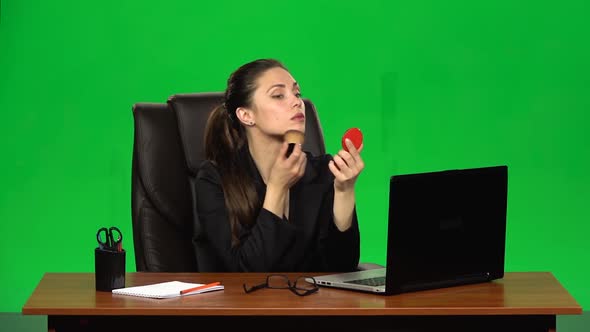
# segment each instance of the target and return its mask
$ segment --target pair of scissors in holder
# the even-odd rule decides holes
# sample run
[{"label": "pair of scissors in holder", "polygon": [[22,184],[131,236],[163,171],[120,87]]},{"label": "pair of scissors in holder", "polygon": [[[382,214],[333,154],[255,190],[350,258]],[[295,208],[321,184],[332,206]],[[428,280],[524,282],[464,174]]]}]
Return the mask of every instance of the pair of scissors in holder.
[{"label": "pair of scissors in holder", "polygon": [[100,250],[105,250],[118,252],[122,252],[122,238],[123,240],[122,232],[116,227],[111,227],[107,229],[106,227],[103,227],[98,230],[97,235],[97,239],[99,246]]}]

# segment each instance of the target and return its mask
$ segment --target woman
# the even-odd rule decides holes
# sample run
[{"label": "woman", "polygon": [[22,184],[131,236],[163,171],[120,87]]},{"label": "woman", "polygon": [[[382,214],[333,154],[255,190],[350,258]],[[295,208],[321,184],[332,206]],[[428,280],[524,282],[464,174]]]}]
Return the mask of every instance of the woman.
[{"label": "woman", "polygon": [[305,110],[298,84],[281,62],[270,59],[261,59],[246,64],[237,69],[228,79],[224,102],[212,112],[207,124],[205,136],[206,161],[201,164],[195,183],[197,220],[193,240],[200,272],[237,272],[354,271],[358,263],[360,247],[359,232],[355,208],[355,182],[364,165],[359,153],[351,142],[347,141],[350,153],[343,150],[333,157],[327,155],[314,157],[304,152],[298,143],[287,157],[288,143],[282,139],[288,130],[305,131]]}]

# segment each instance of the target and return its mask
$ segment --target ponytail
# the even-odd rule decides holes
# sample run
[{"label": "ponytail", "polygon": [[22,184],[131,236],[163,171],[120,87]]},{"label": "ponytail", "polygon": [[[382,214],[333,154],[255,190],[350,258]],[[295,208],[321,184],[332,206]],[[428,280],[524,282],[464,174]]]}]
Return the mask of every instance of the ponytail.
[{"label": "ponytail", "polygon": [[214,109],[210,115],[206,125],[204,141],[205,145],[205,152],[206,158],[212,161],[219,167],[230,166],[225,164],[235,158],[228,158],[235,156],[242,147],[247,142],[242,127],[238,124],[234,125],[234,121],[230,116],[225,108],[225,104],[221,104]]},{"label": "ponytail", "polygon": [[237,118],[227,111],[225,103],[216,107],[210,115],[206,125],[204,141],[205,145],[205,155],[207,159],[213,162],[220,174],[223,188],[225,201],[232,233],[232,245],[239,244],[238,231],[241,226],[250,226],[254,223],[261,206],[258,202],[258,196],[254,185],[252,176],[247,172],[244,162],[240,158],[240,150],[247,147],[247,141],[243,127],[238,122]]}]

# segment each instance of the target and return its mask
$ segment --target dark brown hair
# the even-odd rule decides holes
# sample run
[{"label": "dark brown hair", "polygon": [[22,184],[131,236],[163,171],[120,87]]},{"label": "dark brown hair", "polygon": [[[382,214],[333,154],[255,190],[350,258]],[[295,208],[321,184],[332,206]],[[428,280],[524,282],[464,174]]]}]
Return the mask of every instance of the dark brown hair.
[{"label": "dark brown hair", "polygon": [[259,59],[243,65],[233,72],[228,79],[223,103],[215,108],[211,114],[206,125],[204,142],[206,158],[215,164],[221,176],[225,202],[227,207],[232,233],[232,244],[236,245],[239,241],[237,236],[238,224],[249,226],[254,223],[261,207],[253,181],[252,177],[244,167],[244,161],[240,159],[239,150],[248,146],[244,128],[235,114],[238,107],[252,107],[253,95],[257,87],[257,80],[267,70],[278,67],[287,70],[283,64],[273,59]]}]

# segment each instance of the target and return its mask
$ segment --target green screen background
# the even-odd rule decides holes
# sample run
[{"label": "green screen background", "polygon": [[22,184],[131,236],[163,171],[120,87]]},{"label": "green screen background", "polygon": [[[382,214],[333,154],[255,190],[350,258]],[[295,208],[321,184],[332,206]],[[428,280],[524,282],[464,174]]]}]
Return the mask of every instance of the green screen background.
[{"label": "green screen background", "polygon": [[590,43],[589,5],[586,0],[473,2],[465,0],[443,1],[367,1],[344,3],[337,1],[146,1],[2,0],[0,18],[0,139],[2,158],[0,164],[0,287],[1,291],[0,312],[19,312],[44,272],[93,272],[96,228],[115,224],[124,231],[128,271],[134,271],[130,202],[133,119],[131,109],[134,102],[164,102],[169,95],[184,92],[221,91],[230,72],[247,61],[263,57],[282,59],[302,86],[303,94],[317,105],[330,154],[338,151],[341,134],[351,126],[361,127],[365,135],[365,170],[358,182],[358,210],[361,226],[362,260],[384,264],[389,175],[400,173],[505,164],[509,166],[509,190],[506,271],[551,271],[585,309],[590,305],[587,277],[590,272],[589,179]]}]

